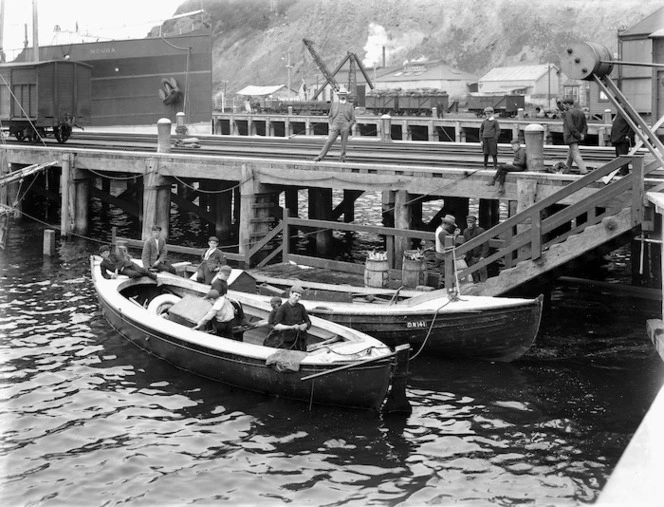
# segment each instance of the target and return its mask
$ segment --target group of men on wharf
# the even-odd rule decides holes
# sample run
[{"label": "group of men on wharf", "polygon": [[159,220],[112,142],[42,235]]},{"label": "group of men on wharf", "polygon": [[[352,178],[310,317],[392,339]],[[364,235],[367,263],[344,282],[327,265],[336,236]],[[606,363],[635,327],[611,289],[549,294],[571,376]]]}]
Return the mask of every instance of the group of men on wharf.
[{"label": "group of men on wharf", "polygon": [[[197,322],[193,329],[204,330],[222,337],[242,341],[245,330],[254,327],[267,326],[270,332],[265,340],[265,345],[277,348],[306,351],[307,343],[307,331],[312,325],[305,308],[299,301],[304,291],[301,287],[295,286],[290,289],[288,300],[282,304],[281,298],[276,297],[271,300],[272,310],[267,320],[250,323],[246,318],[241,303],[228,297],[228,282],[232,270],[219,246],[219,240],[215,235],[208,238],[208,247],[201,255],[201,261],[191,278],[210,287],[204,298],[211,303],[209,310]],[[100,246],[99,253],[102,258],[100,266],[102,276],[107,279],[114,279],[121,275],[131,278],[139,278],[145,276],[157,281],[157,273],[161,271],[176,274],[175,268],[167,260],[167,246],[160,226],[156,225],[151,229],[152,236],[144,242],[141,256],[142,266],[134,262],[124,249],[112,253],[109,245]]]}]

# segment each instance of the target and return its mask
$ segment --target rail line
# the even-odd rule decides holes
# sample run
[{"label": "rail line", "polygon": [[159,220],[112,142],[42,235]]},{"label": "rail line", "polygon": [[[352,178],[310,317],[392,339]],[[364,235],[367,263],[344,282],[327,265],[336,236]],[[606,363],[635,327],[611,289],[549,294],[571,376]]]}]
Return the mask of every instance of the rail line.
[{"label": "rail line", "polygon": [[[442,167],[466,167],[479,168],[483,166],[483,159],[478,143],[410,141],[396,141],[385,143],[372,139],[355,137],[349,140],[346,160],[350,163],[377,163]],[[195,137],[199,140],[200,148],[184,148],[172,147],[172,153],[194,153],[199,155],[283,159],[302,159],[310,161],[317,155],[324,141],[325,136],[299,136],[291,138],[204,135]],[[157,134],[140,133],[76,132],[66,144],[60,144],[50,138],[43,139],[49,147],[63,150],[93,148],[109,150],[130,150],[152,152],[157,150]],[[583,159],[591,166],[599,166],[615,158],[613,147],[582,146]],[[568,146],[546,145],[544,149],[545,165],[552,165],[556,162],[566,160]],[[511,161],[513,155],[509,145],[501,144],[499,148],[499,161],[503,163]],[[334,145],[326,160],[338,161]],[[6,143],[13,145],[27,145],[25,141],[21,142],[7,138]]]}]

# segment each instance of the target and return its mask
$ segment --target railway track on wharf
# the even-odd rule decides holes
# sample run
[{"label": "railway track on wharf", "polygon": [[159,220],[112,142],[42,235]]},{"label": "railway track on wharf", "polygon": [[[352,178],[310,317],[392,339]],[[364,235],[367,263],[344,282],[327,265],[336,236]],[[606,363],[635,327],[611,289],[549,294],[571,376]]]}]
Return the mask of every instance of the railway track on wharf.
[{"label": "railway track on wharf", "polygon": [[[347,161],[351,163],[376,163],[454,168],[481,168],[483,164],[481,149],[477,143],[406,141],[381,142],[377,139],[352,137],[348,142]],[[318,154],[325,140],[325,136],[298,136],[290,138],[204,135],[196,136],[201,148],[172,147],[172,153],[187,153],[201,155],[258,158],[289,159],[302,159],[310,161]],[[59,144],[53,139],[45,139],[47,146],[62,149],[91,149],[156,152],[157,146],[157,134],[135,133],[77,132],[66,144]],[[592,167],[597,167],[615,158],[614,147],[581,146],[583,159]],[[544,150],[545,165],[551,165],[566,159],[568,149],[566,145],[545,145]],[[502,143],[499,147],[499,163],[511,162],[512,152],[510,145]],[[337,161],[338,140],[325,160]],[[19,145],[27,143],[8,139],[8,144]]]}]

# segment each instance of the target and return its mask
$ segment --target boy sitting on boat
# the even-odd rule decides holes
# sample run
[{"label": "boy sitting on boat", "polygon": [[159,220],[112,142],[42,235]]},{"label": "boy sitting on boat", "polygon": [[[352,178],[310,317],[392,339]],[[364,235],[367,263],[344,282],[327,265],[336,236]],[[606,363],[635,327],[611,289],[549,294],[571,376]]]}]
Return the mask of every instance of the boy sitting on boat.
[{"label": "boy sitting on boat", "polygon": [[299,301],[303,293],[302,287],[295,285],[290,288],[289,299],[279,307],[276,313],[274,330],[279,332],[282,343],[278,345],[278,348],[305,351],[307,350],[307,331],[311,326],[311,322],[304,306]]},{"label": "boy sitting on boat", "polygon": [[110,254],[110,246],[104,245],[99,248],[99,253],[102,258],[100,266],[102,276],[107,279],[115,279],[120,275],[124,275],[130,278],[138,278],[146,276],[156,281],[158,276],[128,259],[119,258],[114,254]]}]

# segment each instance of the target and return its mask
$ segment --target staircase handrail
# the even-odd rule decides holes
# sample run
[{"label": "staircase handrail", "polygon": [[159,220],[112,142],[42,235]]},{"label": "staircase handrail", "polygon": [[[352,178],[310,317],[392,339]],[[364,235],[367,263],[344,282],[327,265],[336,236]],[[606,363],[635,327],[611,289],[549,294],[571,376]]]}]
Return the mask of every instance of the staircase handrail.
[{"label": "staircase handrail", "polygon": [[[643,199],[644,176],[658,169],[660,165],[656,160],[643,166],[643,156],[622,156],[589,173],[517,214],[456,248],[454,254],[457,258],[462,257],[471,250],[491,240],[508,233],[518,225],[529,225],[530,229],[511,237],[509,245],[459,273],[460,277],[466,276],[528,244],[536,246],[532,259],[538,258],[542,250],[542,236],[559,226],[565,221],[560,218],[561,214],[577,216],[583,213],[614,196],[622,194],[631,187],[640,189],[633,198],[632,203]],[[573,194],[604,177],[631,160],[635,170],[600,189],[592,195],[542,220],[541,213],[547,208],[562,201]],[[642,217],[634,217],[637,223]]]}]

